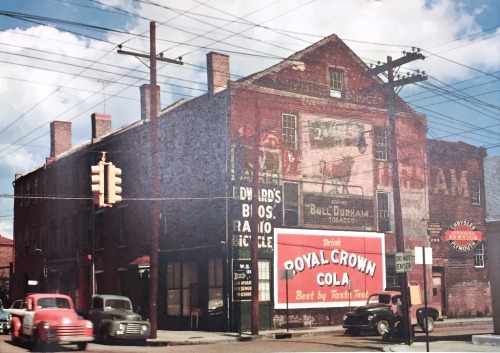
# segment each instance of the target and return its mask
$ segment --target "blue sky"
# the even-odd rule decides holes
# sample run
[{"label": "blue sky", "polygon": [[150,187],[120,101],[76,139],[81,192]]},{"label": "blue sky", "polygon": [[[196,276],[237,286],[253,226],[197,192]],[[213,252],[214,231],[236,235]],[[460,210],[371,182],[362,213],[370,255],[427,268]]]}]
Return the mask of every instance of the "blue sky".
[{"label": "blue sky", "polygon": [[190,99],[206,92],[205,53],[215,51],[230,55],[232,79],[237,79],[266,68],[334,32],[366,63],[385,62],[388,55],[397,58],[413,47],[419,47],[427,59],[406,65],[399,73],[425,70],[429,80],[402,88],[399,93],[416,111],[428,115],[428,137],[468,143],[486,147],[489,155],[500,155],[500,0],[414,0],[410,1],[390,0],[184,0],[0,0],[0,103],[3,109],[0,121],[0,235],[12,237],[12,183],[16,173],[25,173],[42,165],[50,153],[49,123],[54,120],[72,121],[73,127],[73,146],[88,141],[91,133],[90,116],[94,111],[112,114],[113,130],[140,119],[138,87],[149,80],[148,63],[129,56],[117,55],[116,50],[119,43],[126,50],[148,53],[149,21],[157,21],[157,49],[171,58],[183,57],[184,66],[160,64],[158,68],[162,107],[184,98]]}]

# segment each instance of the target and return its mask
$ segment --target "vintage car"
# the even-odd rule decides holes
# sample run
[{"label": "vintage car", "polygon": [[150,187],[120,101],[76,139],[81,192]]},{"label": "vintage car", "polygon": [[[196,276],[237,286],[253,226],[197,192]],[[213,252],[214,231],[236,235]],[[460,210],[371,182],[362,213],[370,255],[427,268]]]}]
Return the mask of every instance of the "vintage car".
[{"label": "vintage car", "polygon": [[[395,315],[397,312],[397,307],[398,299],[401,299],[401,292],[397,290],[389,290],[373,293],[368,299],[366,305],[360,306],[348,312],[344,316],[344,322],[343,327],[346,328],[348,333],[353,336],[357,336],[364,331],[373,331],[382,336],[396,321]],[[439,310],[432,306],[424,307],[421,302],[419,292],[420,290],[418,285],[410,285],[410,293],[411,301],[410,314],[412,327],[419,325],[425,331],[426,326],[428,332],[434,331],[434,322],[439,319]]]},{"label": "vintage car", "polygon": [[31,294],[26,297],[26,308],[13,315],[11,322],[11,338],[13,343],[23,340],[31,343],[33,350],[37,351],[44,350],[49,343],[65,344],[76,344],[79,350],[85,350],[88,342],[93,341],[93,329],[92,322],[82,319],[76,312],[71,297],[61,294],[48,294]]},{"label": "vintage car", "polygon": [[14,316],[15,315],[22,315],[24,312],[26,308],[26,304],[25,299],[16,299],[9,308],[3,309],[7,312]]},{"label": "vintage car", "polygon": [[143,321],[141,316],[133,311],[132,303],[128,297],[116,295],[95,295],[92,300],[91,307],[89,311],[88,318],[93,322],[94,328],[94,335],[102,342],[108,342],[114,339],[147,340],[150,336],[151,329],[149,321]]},{"label": "vintage car", "polygon": [[11,318],[11,314],[5,310],[1,304],[0,305],[0,328],[2,331],[2,332],[7,334],[10,332]]}]

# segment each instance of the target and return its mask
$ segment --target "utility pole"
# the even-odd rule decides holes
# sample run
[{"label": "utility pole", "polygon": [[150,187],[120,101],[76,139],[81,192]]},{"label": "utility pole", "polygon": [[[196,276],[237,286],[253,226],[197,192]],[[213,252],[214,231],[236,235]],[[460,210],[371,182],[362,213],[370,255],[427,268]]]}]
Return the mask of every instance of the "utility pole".
[{"label": "utility pole", "polygon": [[258,230],[259,218],[258,214],[259,200],[259,176],[260,172],[259,155],[259,146],[260,136],[259,132],[260,128],[260,109],[257,96],[256,101],[253,140],[253,165],[252,194],[252,215],[251,238],[251,271],[252,279],[251,290],[252,305],[251,328],[251,335],[259,335],[259,282],[258,259],[259,255],[258,244]]},{"label": "utility pole", "polygon": [[[418,50],[411,53],[405,53],[405,56],[392,62],[392,57],[387,56],[387,63],[376,67],[367,71],[366,75],[375,75],[387,71],[388,82],[379,86],[369,88],[364,91],[373,91],[382,89],[386,91],[388,100],[389,136],[389,158],[391,163],[392,175],[393,199],[395,223],[395,227],[396,247],[398,252],[405,252],[405,245],[401,201],[400,183],[397,144],[397,140],[395,99],[394,87],[402,86],[408,84],[425,80],[428,78],[423,74],[419,74],[394,81],[394,68],[415,60],[425,58]],[[405,344],[410,345],[412,340],[409,304],[408,277],[406,272],[399,274],[399,279],[403,304],[403,320],[405,336]]]},{"label": "utility pole", "polygon": [[149,318],[151,325],[151,339],[157,338],[157,311],[158,289],[158,252],[159,206],[159,184],[158,161],[158,121],[157,82],[156,61],[163,61],[176,64],[183,65],[181,61],[174,60],[156,56],[156,30],[155,21],[150,21],[150,54],[148,55],[121,50],[121,46],[117,53],[122,54],[136,56],[150,59],[150,115],[151,137],[152,176],[153,181],[152,226],[152,230],[150,244],[150,282],[149,305]]}]

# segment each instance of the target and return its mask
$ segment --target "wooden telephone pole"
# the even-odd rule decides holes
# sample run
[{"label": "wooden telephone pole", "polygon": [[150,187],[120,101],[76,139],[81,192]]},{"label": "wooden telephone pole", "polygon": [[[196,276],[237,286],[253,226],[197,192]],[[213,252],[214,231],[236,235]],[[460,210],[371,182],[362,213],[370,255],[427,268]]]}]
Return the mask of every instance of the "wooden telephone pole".
[{"label": "wooden telephone pole", "polygon": [[152,230],[150,242],[150,276],[149,311],[149,318],[151,325],[151,338],[157,338],[157,311],[158,289],[158,252],[159,206],[159,184],[158,161],[158,119],[157,84],[157,75],[156,64],[157,60],[182,65],[184,64],[180,61],[174,60],[156,56],[156,28],[154,20],[150,24],[150,55],[120,50],[116,51],[120,54],[129,55],[150,59],[150,115],[151,137],[152,175],[153,192],[152,217]]},{"label": "wooden telephone pole", "polygon": [[[408,77],[394,81],[394,68],[415,60],[425,58],[419,51],[410,53],[405,53],[405,56],[392,62],[392,57],[387,56],[387,63],[376,67],[367,71],[366,75],[376,75],[381,73],[387,71],[388,82],[379,86],[369,88],[365,91],[385,90],[387,92],[388,102],[389,134],[389,158],[391,163],[392,175],[393,199],[395,223],[395,229],[396,247],[398,252],[405,252],[405,245],[403,223],[401,201],[399,169],[397,146],[396,118],[395,97],[394,87],[402,86],[411,83],[422,81],[428,78],[424,75],[417,75]],[[411,329],[411,321],[409,307],[408,278],[406,273],[400,273],[400,282],[403,305],[403,320],[405,335],[405,344],[410,345],[412,340]]]}]

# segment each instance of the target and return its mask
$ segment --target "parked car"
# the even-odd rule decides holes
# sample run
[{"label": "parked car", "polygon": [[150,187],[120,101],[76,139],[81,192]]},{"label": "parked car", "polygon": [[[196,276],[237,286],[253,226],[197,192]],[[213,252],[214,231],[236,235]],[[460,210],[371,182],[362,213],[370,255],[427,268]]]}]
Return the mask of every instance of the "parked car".
[{"label": "parked car", "polygon": [[[398,299],[401,299],[401,292],[396,290],[389,290],[372,294],[368,299],[366,305],[360,306],[350,311],[344,315],[344,322],[343,327],[346,328],[348,333],[353,336],[357,336],[364,331],[373,331],[382,336],[395,322],[395,315],[397,311],[397,307]],[[419,325],[425,332],[426,322],[427,319],[427,330],[430,334],[434,329],[434,322],[439,319],[439,310],[432,306],[427,306],[427,312],[421,301],[419,285],[412,284],[409,289],[411,305],[410,314],[412,327]]]},{"label": "parked car", "polygon": [[10,332],[11,318],[11,314],[9,313],[0,305],[0,328],[2,331],[2,332],[7,334]]},{"label": "parked car", "polygon": [[25,299],[16,299],[9,308],[3,309],[7,312],[14,316],[15,315],[23,315],[26,308],[26,303]]},{"label": "parked car", "polygon": [[79,350],[85,350],[88,342],[93,341],[92,331],[93,332],[92,322],[81,318],[76,313],[72,299],[69,296],[60,294],[31,294],[26,297],[26,309],[20,311],[13,316],[11,322],[11,334],[12,342],[16,343],[21,340],[28,341],[32,346],[34,351],[44,350],[48,344],[52,343],[65,344],[76,344]]},{"label": "parked car", "polygon": [[145,340],[150,337],[151,328],[149,322],[142,320],[141,316],[133,311],[132,303],[128,297],[116,295],[95,295],[92,300],[91,306],[88,317],[93,322],[94,328],[94,334],[101,342],[108,342],[114,339]]}]

